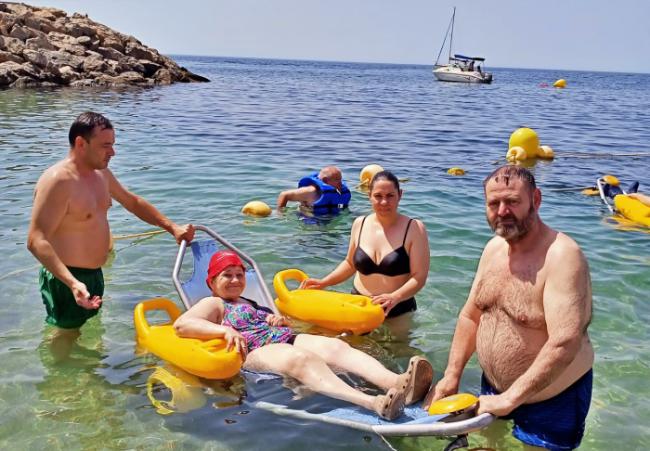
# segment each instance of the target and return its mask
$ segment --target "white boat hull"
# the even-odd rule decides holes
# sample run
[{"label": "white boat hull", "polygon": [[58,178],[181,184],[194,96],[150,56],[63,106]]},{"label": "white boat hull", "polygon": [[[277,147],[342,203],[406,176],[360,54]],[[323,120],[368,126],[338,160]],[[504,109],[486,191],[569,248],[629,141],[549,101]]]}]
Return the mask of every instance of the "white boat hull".
[{"label": "white boat hull", "polygon": [[441,81],[469,83],[492,83],[492,74],[488,72],[468,71],[461,70],[460,68],[447,66],[441,66],[433,69],[433,73],[437,79]]}]

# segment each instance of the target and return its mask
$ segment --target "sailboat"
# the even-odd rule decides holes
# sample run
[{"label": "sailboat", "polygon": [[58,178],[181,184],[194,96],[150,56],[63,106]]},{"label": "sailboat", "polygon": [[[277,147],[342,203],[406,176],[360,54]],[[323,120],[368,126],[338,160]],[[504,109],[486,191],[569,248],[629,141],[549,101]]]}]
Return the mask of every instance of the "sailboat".
[{"label": "sailboat", "polygon": [[[452,54],[453,34],[456,8],[454,7],[453,14],[440,50],[433,69],[433,73],[438,80],[442,81],[472,83],[491,83],[493,78],[491,73],[483,71],[481,64],[484,64],[485,58],[481,57],[471,57],[458,54]],[[445,46],[448,36],[449,38],[449,51],[447,64],[439,64],[440,57]]]}]

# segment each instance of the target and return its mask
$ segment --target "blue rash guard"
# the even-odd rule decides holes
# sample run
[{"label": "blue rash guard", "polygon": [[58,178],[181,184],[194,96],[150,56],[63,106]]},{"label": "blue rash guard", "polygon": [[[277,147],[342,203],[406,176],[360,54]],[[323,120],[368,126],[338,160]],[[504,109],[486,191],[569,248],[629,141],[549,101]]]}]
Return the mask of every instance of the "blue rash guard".
[{"label": "blue rash guard", "polygon": [[344,181],[340,192],[330,185],[325,183],[318,177],[318,173],[316,172],[308,176],[301,178],[297,187],[316,186],[321,196],[311,206],[313,209],[314,214],[335,214],[348,206],[351,198],[351,193]]}]

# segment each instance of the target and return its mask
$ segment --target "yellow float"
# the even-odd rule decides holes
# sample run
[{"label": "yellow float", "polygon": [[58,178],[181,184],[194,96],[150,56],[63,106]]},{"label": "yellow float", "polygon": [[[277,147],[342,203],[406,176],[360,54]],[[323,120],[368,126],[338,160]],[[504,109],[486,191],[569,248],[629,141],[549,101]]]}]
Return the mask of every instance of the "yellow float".
[{"label": "yellow float", "polygon": [[242,213],[250,216],[263,217],[269,216],[271,214],[272,210],[267,204],[261,201],[250,201],[243,207],[241,211]]},{"label": "yellow float", "polygon": [[636,223],[650,227],[650,207],[635,199],[623,194],[620,194],[614,197],[614,204],[617,211],[626,218]]},{"label": "yellow float", "polygon": [[533,158],[550,159],[554,158],[554,150],[549,146],[544,145],[540,146],[539,138],[536,132],[529,128],[525,128],[518,129],[511,134],[508,147],[508,151],[506,155],[506,160],[511,162],[528,160]]},{"label": "yellow float", "polygon": [[[150,376],[147,381],[147,395],[158,414],[167,415],[176,412],[184,413],[202,407],[207,401],[203,393],[203,386],[198,378],[181,370],[171,367],[167,369],[158,366]],[[172,395],[170,401],[158,399],[154,396],[155,387],[160,385],[166,387]]]},{"label": "yellow float", "polygon": [[461,168],[457,167],[452,167],[447,170],[447,174],[455,176],[460,176],[465,175],[465,171]]},{"label": "yellow float", "polygon": [[361,170],[359,178],[360,180],[360,186],[368,186],[375,174],[384,170],[382,166],[375,164],[371,164],[366,166]]},{"label": "yellow float", "polygon": [[373,304],[370,297],[324,290],[302,289],[289,290],[286,285],[286,280],[291,279],[301,282],[309,277],[303,271],[296,269],[287,269],[277,273],[273,280],[273,285],[277,295],[276,305],[282,313],[294,318],[311,323],[336,332],[351,332],[355,334],[362,334],[367,333],[377,328],[383,323],[385,316],[383,310],[379,305]]},{"label": "yellow float", "polygon": [[559,79],[553,83],[553,87],[560,88],[565,88],[567,84],[566,80],[564,79]]},{"label": "yellow float", "polygon": [[[134,320],[138,343],[156,356],[175,365],[191,374],[208,379],[227,379],[239,373],[243,362],[240,355],[235,350],[227,351],[226,346],[226,341],[222,339],[203,340],[179,337],[173,328],[173,322],[180,316],[181,312],[171,300],[163,298],[157,298],[139,302],[134,311]],[[154,310],[164,310],[169,317],[169,321],[158,325],[150,325],[146,318],[146,312]]]},{"label": "yellow float", "polygon": [[478,398],[472,394],[464,393],[452,395],[438,400],[432,403],[431,404],[428,410],[429,415],[434,415],[457,414],[463,413],[474,408],[478,402]]}]

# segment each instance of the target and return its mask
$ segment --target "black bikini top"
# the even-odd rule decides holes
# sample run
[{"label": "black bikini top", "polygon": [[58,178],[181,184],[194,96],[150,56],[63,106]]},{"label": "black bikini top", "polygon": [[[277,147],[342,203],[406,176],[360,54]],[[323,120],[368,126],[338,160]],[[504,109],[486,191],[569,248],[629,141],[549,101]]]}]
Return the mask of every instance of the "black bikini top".
[{"label": "black bikini top", "polygon": [[405,232],[402,246],[394,250],[385,256],[377,265],[370,256],[361,248],[360,243],[361,234],[366,217],[364,217],[359,234],[357,248],[354,253],[353,258],[353,263],[356,270],[362,274],[366,275],[375,274],[380,274],[388,276],[396,276],[410,273],[410,258],[406,251],[405,245],[406,239],[410,225],[413,219],[410,219]]}]

